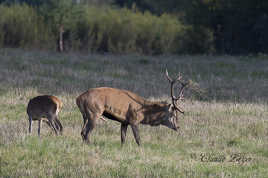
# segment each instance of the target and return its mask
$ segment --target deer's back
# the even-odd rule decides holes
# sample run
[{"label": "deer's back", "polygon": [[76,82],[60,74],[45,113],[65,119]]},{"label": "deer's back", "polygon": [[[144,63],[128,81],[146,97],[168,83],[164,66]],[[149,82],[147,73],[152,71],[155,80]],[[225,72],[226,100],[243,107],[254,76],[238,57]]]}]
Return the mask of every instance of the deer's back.
[{"label": "deer's back", "polygon": [[134,93],[127,90],[116,89],[116,88],[101,87],[99,88],[93,88],[80,95],[77,99],[77,104],[80,105],[82,103],[88,107],[93,107],[97,106],[102,108],[100,109],[111,110],[116,110],[119,112],[126,112],[128,109],[130,103],[135,108],[140,108],[146,101],[145,99],[141,97]]},{"label": "deer's back", "polygon": [[58,98],[54,96],[44,95],[40,96],[38,96],[30,100],[27,107],[27,114],[33,118],[34,119],[39,119],[43,117],[47,117],[47,115],[52,114],[57,114],[58,111],[60,106],[62,106],[62,104]]}]

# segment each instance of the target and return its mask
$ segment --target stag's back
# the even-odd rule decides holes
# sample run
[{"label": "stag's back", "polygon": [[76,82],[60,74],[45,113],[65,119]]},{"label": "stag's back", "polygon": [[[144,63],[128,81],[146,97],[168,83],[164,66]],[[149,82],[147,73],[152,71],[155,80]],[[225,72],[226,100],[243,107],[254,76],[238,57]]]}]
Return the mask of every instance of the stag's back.
[{"label": "stag's back", "polygon": [[94,107],[95,109],[96,105],[100,110],[105,110],[108,112],[112,112],[113,114],[118,113],[126,113],[130,104],[131,104],[133,108],[139,108],[148,101],[132,92],[125,90],[117,89],[115,88],[101,87],[99,88],[94,88],[90,89],[84,93],[79,96],[76,101],[79,108],[83,108],[85,107],[90,108]]}]

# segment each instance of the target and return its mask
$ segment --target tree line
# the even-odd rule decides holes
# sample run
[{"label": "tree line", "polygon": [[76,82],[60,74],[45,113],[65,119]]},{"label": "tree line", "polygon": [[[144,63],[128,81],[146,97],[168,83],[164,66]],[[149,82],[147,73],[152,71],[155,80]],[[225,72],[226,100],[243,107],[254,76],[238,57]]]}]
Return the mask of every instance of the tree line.
[{"label": "tree line", "polygon": [[[202,54],[206,53],[235,54],[268,53],[268,13],[268,1],[262,0],[167,0],[104,0],[100,1],[86,0],[0,0],[1,9],[0,14],[0,46],[31,46],[34,42],[36,46],[44,47],[57,48],[60,50],[83,50],[97,52],[130,53],[129,52],[148,54],[154,54],[173,53]],[[32,28],[36,31],[35,37],[30,37],[27,31]],[[29,27],[26,25],[29,18],[35,19],[32,25],[28,22]],[[22,28],[14,30],[20,25],[27,29],[23,32]],[[21,8],[19,12],[13,11],[11,14],[12,9]],[[29,38],[34,38],[33,43]],[[8,24],[12,22],[16,24]]]}]

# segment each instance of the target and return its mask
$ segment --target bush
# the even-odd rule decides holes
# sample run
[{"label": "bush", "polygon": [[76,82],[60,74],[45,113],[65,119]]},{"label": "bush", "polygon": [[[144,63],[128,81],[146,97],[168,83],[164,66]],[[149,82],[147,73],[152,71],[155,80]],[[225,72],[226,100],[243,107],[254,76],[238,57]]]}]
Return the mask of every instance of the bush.
[{"label": "bush", "polygon": [[34,9],[26,5],[14,5],[9,7],[5,6],[0,6],[0,46],[19,47],[37,47],[35,46],[44,47],[48,47],[49,42],[51,46],[51,39],[53,42],[53,39],[49,33],[48,28],[44,24],[41,17],[39,17]]},{"label": "bush", "polygon": [[154,54],[171,53],[177,50],[176,49],[174,41],[177,35],[183,31],[183,26],[176,18],[166,14],[159,17],[155,16],[148,12],[144,13],[138,12],[134,13],[133,11],[126,9],[114,10],[116,9],[104,9],[100,10],[99,8],[92,7],[90,8],[86,8],[78,23],[73,31],[76,35],[76,39],[73,41],[79,41],[79,49],[92,51],[120,53],[125,53],[134,52],[146,54]]},{"label": "bush", "polygon": [[197,54],[210,54],[215,52],[214,43],[213,32],[207,28],[200,26],[188,26],[185,28],[184,35],[179,37],[182,44],[181,43],[182,48],[178,48],[177,54],[178,53]]},{"label": "bush", "polygon": [[38,47],[45,48],[56,49],[59,36],[59,27],[64,26],[63,40],[64,44],[64,50],[80,50],[90,52],[130,53],[138,53],[150,55],[174,53],[207,53],[213,51],[212,45],[213,39],[212,33],[208,30],[204,28],[194,28],[185,26],[174,16],[166,14],[159,16],[152,15],[150,12],[141,12],[124,8],[122,9],[116,9],[101,7],[91,7],[72,4],[72,1],[61,0],[36,9],[25,5],[0,6],[0,46],[19,47],[30,47],[34,48]]}]

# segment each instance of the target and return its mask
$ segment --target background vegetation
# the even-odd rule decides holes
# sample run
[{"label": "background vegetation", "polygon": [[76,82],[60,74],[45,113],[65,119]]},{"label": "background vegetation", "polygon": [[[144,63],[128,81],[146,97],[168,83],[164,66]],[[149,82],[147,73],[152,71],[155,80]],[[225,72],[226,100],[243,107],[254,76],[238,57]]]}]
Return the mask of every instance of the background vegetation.
[{"label": "background vegetation", "polygon": [[[266,177],[268,173],[268,153],[267,149],[268,129],[268,117],[267,104],[268,96],[266,88],[268,84],[267,56],[245,57],[217,56],[212,57],[204,56],[164,56],[152,57],[136,55],[83,55],[74,53],[62,54],[51,52],[27,51],[16,49],[0,49],[0,173],[1,177],[242,177]],[[169,93],[170,87],[164,73],[167,67],[171,76],[175,76],[178,72],[182,72],[184,78],[193,80],[199,84],[203,91],[202,95],[188,90],[185,101],[182,105],[186,112],[179,120],[180,129],[178,133],[165,127],[153,127],[140,125],[140,130],[142,145],[138,147],[130,130],[128,131],[126,143],[122,148],[120,142],[120,124],[110,120],[106,122],[99,121],[91,137],[92,144],[88,145],[82,143],[80,134],[83,120],[75,102],[77,96],[91,87],[109,86],[131,90],[151,100],[165,100],[170,102]],[[60,114],[60,119],[64,127],[64,132],[62,136],[54,136],[50,129],[45,124],[41,131],[41,140],[37,136],[37,123],[34,123],[33,132],[31,136],[27,134],[28,122],[26,107],[30,98],[42,94],[52,94],[58,96],[65,104]],[[237,159],[233,160],[234,155],[240,155]],[[207,155],[203,160],[202,154]]]},{"label": "background vegetation", "polygon": [[[253,1],[249,0],[164,0],[56,0],[0,0],[0,177],[242,177],[267,177],[268,173],[268,119],[268,95],[267,90],[268,82],[267,32],[267,16],[268,6],[267,2],[260,0]],[[163,127],[140,126],[142,145],[138,148],[130,130],[128,133],[127,142],[122,148],[120,142],[120,126],[116,121],[99,122],[91,137],[92,144],[88,145],[83,143],[80,135],[82,122],[81,114],[75,104],[75,98],[89,88],[104,86],[128,89],[150,100],[164,100],[170,102],[169,93],[170,87],[164,75],[166,67],[172,77],[181,72],[185,78],[194,80],[199,92],[187,89],[185,102],[181,104],[186,112],[179,120],[180,129],[178,133]],[[59,117],[65,129],[63,135],[55,137],[47,126],[43,126],[41,138],[37,138],[37,123],[35,123],[32,135],[27,134],[28,123],[26,109],[29,99],[42,94],[52,94],[57,96],[65,103]],[[57,53],[61,39],[66,53]],[[225,54],[238,54],[231,56]],[[185,54],[179,56],[174,54]]]},{"label": "background vegetation", "polygon": [[[246,54],[267,53],[268,34],[266,33],[268,28],[268,2],[261,0],[257,1],[245,0],[230,1],[216,0],[206,0],[202,1],[198,0],[169,0],[165,1],[151,0],[105,0],[101,1],[87,0],[60,0],[56,1],[48,0],[1,0],[0,45],[8,47],[24,47],[54,49],[58,48],[58,41],[60,37],[59,28],[64,27],[63,39],[65,51],[76,50],[91,52],[131,53],[150,54],[209,54],[213,53],[224,54]],[[25,27],[21,28],[22,23]]]},{"label": "background vegetation", "polygon": [[[258,0],[254,1],[248,0],[178,0],[168,0],[164,1],[160,0],[130,0],[126,1],[122,0],[115,0],[118,5],[131,7],[134,2],[140,9],[145,11],[148,10],[155,14],[170,13],[174,14],[180,18],[184,23],[192,26],[198,29],[195,31],[198,35],[200,27],[209,29],[213,34],[213,46],[217,53],[240,54],[259,53],[267,53],[268,47],[267,49],[268,37],[267,33],[268,25],[268,2],[264,0]],[[194,40],[198,42],[198,38]]]},{"label": "background vegetation", "polygon": [[102,7],[83,7],[69,6],[62,4],[55,4],[64,7],[45,6],[38,12],[33,8],[26,5],[1,6],[0,17],[1,15],[0,26],[1,35],[0,42],[0,46],[21,47],[38,47],[51,49],[56,47],[59,34],[58,28],[63,24],[65,32],[63,36],[65,50],[79,50],[89,52],[134,53],[153,54],[172,53],[182,49],[181,44],[185,28],[176,18],[166,14],[157,17],[148,12],[144,13],[138,12],[134,13],[133,11],[126,9],[114,9]]}]

